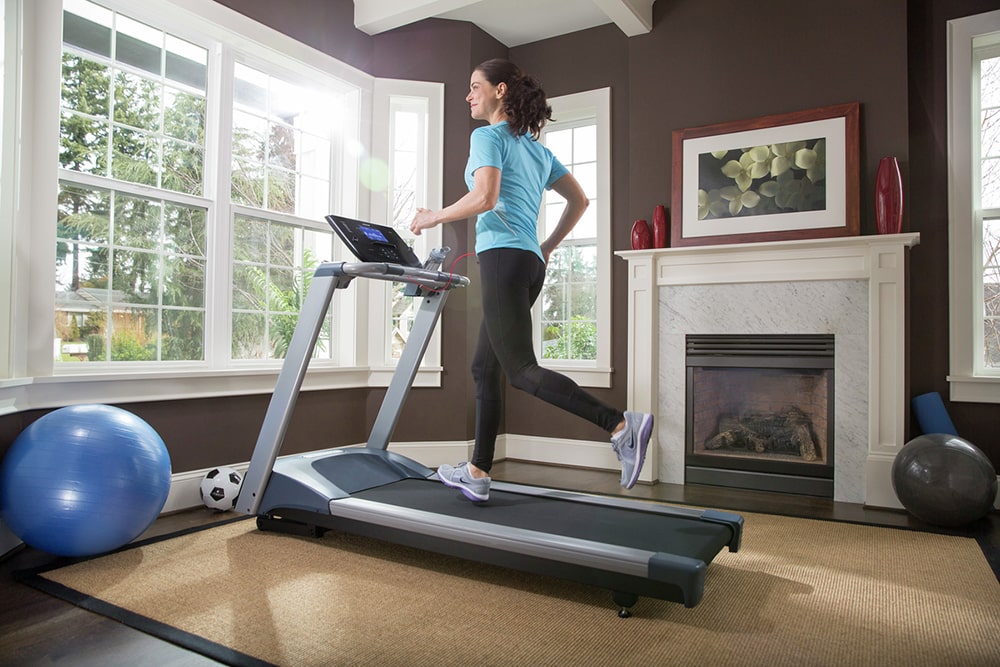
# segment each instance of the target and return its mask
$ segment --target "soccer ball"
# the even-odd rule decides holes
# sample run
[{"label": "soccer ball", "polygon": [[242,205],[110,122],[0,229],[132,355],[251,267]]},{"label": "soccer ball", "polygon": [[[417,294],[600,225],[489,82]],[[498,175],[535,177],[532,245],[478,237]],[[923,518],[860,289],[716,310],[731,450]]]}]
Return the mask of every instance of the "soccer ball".
[{"label": "soccer ball", "polygon": [[242,482],[242,477],[238,471],[229,467],[221,467],[214,469],[207,473],[200,485],[200,493],[203,503],[209,508],[221,511],[229,511],[235,507]]}]

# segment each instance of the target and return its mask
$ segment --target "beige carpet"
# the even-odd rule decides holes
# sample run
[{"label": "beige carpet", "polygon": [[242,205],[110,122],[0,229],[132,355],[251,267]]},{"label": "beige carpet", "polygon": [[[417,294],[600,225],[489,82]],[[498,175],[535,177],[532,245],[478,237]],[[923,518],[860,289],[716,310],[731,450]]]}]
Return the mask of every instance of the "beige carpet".
[{"label": "beige carpet", "polygon": [[713,665],[909,665],[1000,666],[1000,586],[973,539],[882,528],[745,513],[744,546],[735,555],[724,551],[709,568],[703,602],[694,609],[645,597],[635,606],[633,619],[619,619],[607,591],[426,553],[337,533],[310,539],[259,533],[251,520],[232,523],[51,571],[42,576],[85,594],[269,662],[284,665]]}]

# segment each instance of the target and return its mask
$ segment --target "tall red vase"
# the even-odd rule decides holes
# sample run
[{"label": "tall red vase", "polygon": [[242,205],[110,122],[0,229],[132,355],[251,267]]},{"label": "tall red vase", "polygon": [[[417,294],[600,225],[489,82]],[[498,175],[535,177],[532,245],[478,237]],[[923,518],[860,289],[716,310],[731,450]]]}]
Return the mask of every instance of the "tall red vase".
[{"label": "tall red vase", "polygon": [[654,248],[666,248],[668,236],[668,225],[666,209],[663,205],[657,205],[654,210],[652,229],[653,245]]},{"label": "tall red vase", "polygon": [[884,157],[880,160],[875,183],[875,204],[876,226],[878,234],[895,234],[901,232],[903,217],[903,194],[902,183],[898,161],[895,157]]},{"label": "tall red vase", "polygon": [[639,219],[634,222],[631,232],[631,244],[633,250],[642,250],[652,248],[652,236],[647,221],[643,219]]}]

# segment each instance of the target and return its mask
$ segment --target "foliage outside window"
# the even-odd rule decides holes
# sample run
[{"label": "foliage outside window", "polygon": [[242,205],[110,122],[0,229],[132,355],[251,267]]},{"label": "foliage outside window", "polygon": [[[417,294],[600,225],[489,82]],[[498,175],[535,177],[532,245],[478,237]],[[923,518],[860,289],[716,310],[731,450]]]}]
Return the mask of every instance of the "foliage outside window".
[{"label": "foliage outside window", "polygon": [[55,326],[60,361],[146,361],[201,360],[205,358],[206,258],[206,207],[203,202],[205,161],[207,50],[84,0],[65,3],[59,163],[61,168],[57,221]]},{"label": "foliage outside window", "polygon": [[[543,359],[595,361],[597,356],[597,127],[593,122],[584,122],[567,127],[556,122],[547,128],[542,137],[546,145],[580,182],[591,203],[578,224],[550,257],[541,298],[541,346]],[[556,226],[566,201],[554,191],[547,191],[544,198],[541,237],[546,238]]]},{"label": "foliage outside window", "polygon": [[[550,257],[542,292],[533,311],[536,353],[542,365],[555,369],[587,387],[611,387],[610,358],[612,246],[611,239],[611,90],[605,88],[549,98],[554,120],[546,125],[540,139],[572,173],[582,186],[591,203],[578,224]],[[539,216],[539,237],[544,238],[555,228],[565,207],[565,200],[553,191],[546,191]]]},{"label": "foliage outside window", "polygon": [[[253,210],[253,215],[234,214],[232,231],[233,273],[232,359],[284,358],[312,275],[319,261],[332,259],[332,235],[327,227],[316,225],[331,208],[331,160],[333,141],[330,117],[337,104],[334,97],[236,62],[233,107],[231,200],[241,210]],[[314,358],[330,358],[330,312],[314,352]]]},{"label": "foliage outside window", "polygon": [[[219,253],[208,255],[210,210],[220,219],[230,210],[232,309],[229,327],[231,360],[261,360],[284,357],[310,275],[318,261],[332,259],[332,236],[322,217],[332,210],[332,166],[339,103],[320,83],[302,83],[235,61],[231,99],[215,102],[228,105],[232,121],[229,191],[213,202],[207,163],[207,142],[215,133],[207,118],[208,107],[219,88],[208,85],[209,55],[208,49],[85,0],[66,0],[64,11],[59,211],[57,225],[56,336],[59,341],[59,361],[205,361],[212,342],[207,339],[211,274],[225,281]],[[314,356],[331,358],[333,347],[321,339]]]},{"label": "foliage outside window", "polygon": [[[388,164],[389,98],[425,100],[423,156],[417,156],[417,204],[439,208],[444,84],[373,78],[218,3],[181,0],[8,0],[4,5],[4,157],[0,263],[9,278],[0,298],[7,306],[0,342],[0,398],[7,411],[64,405],[86,400],[108,403],[269,392],[315,264],[344,257],[323,217],[330,212],[387,223],[390,194],[362,178],[365,162]],[[303,389],[383,385],[387,380],[389,290],[363,284],[341,292],[323,328]],[[439,339],[432,339],[419,381],[431,386],[438,377]],[[417,243],[437,244],[440,235],[426,234]]]}]

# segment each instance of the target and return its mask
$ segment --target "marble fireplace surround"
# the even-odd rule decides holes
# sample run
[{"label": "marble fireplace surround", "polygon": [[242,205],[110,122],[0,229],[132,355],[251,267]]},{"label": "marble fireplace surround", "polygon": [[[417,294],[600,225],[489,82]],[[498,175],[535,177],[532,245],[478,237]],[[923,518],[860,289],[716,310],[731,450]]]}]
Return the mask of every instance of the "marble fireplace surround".
[{"label": "marble fireplace surround", "polygon": [[629,263],[628,406],[657,415],[657,426],[640,481],[684,484],[685,374],[685,335],[690,334],[831,334],[835,335],[834,402],[834,500],[883,507],[901,508],[891,486],[891,464],[903,444],[908,402],[905,373],[906,271],[907,250],[919,243],[918,233],[826,239],[628,251],[615,253]]}]

